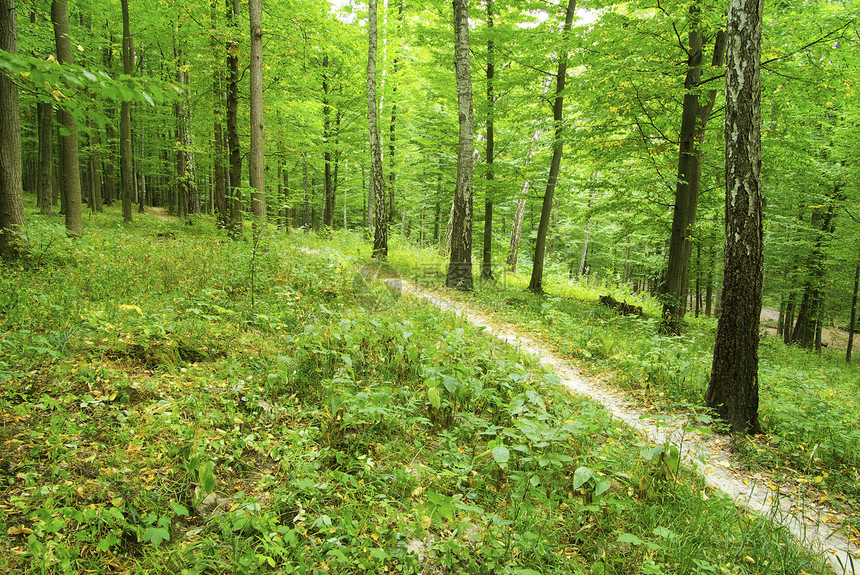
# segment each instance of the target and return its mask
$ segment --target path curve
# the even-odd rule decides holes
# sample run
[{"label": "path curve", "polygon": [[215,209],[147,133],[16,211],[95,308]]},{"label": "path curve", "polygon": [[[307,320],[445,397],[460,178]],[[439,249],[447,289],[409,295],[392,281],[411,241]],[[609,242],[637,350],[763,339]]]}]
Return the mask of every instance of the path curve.
[{"label": "path curve", "polygon": [[835,573],[842,575],[860,575],[860,556],[856,547],[834,522],[835,512],[826,506],[819,505],[813,506],[794,500],[761,474],[752,474],[739,470],[730,453],[728,438],[695,430],[686,417],[675,416],[657,419],[627,402],[623,392],[613,389],[605,383],[586,379],[581,376],[581,371],[546,347],[520,334],[511,326],[500,325],[473,306],[421,288],[407,281],[398,279],[386,282],[397,282],[401,291],[446,311],[451,311],[462,316],[473,325],[483,327],[486,332],[536,357],[557,375],[561,383],[575,393],[585,395],[603,404],[610,414],[626,423],[657,444],[669,443],[679,448],[683,462],[702,475],[708,485],[725,493],[738,503],[783,525],[804,545],[825,555],[828,563]]}]

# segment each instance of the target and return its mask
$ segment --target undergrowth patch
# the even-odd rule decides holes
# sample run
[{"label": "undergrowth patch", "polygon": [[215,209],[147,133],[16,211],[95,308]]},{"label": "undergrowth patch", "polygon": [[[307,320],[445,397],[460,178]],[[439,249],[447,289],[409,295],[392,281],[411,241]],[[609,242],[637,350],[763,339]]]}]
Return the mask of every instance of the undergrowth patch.
[{"label": "undergrowth patch", "polygon": [[[820,561],[795,547],[784,532],[765,519],[748,516],[681,469],[673,446],[648,445],[614,422],[599,406],[566,393],[542,367],[452,315],[403,297],[368,306],[368,285],[355,280],[368,255],[354,252],[355,238],[341,238],[341,248],[321,247],[316,239],[271,231],[257,244],[228,241],[204,219],[190,227],[138,218],[132,228],[118,228],[116,208],[95,217],[84,238],[46,242],[38,258],[2,272],[0,382],[0,481],[0,566],[5,572],[196,573],[784,573],[825,572]],[[597,330],[580,338],[594,360],[614,354]],[[601,311],[592,316],[593,325],[623,321]],[[57,230],[36,227],[35,236],[57,237]],[[561,310],[556,325],[571,327]]]}]

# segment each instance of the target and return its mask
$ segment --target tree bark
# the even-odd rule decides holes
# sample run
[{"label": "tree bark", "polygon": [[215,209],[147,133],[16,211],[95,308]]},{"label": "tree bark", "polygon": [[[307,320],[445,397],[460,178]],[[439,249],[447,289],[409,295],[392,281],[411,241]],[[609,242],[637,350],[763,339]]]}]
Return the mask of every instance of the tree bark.
[{"label": "tree bark", "polygon": [[367,76],[367,99],[369,138],[371,161],[370,190],[373,199],[374,225],[374,235],[373,258],[383,260],[387,259],[388,249],[385,185],[383,176],[381,150],[378,125],[378,117],[376,93],[377,35],[377,0],[369,0],[369,38]]},{"label": "tree bark", "polygon": [[249,160],[249,182],[252,189],[252,212],[256,221],[261,224],[266,222],[265,163],[264,151],[265,147],[263,102],[262,31],[262,11],[261,0],[249,0],[249,14],[251,43],[250,64],[250,126],[251,134]]},{"label": "tree bark", "polygon": [[228,76],[227,103],[227,140],[230,166],[229,170],[228,201],[230,205],[230,218],[229,235],[231,239],[238,240],[242,238],[243,232],[243,195],[241,190],[242,182],[242,159],[238,133],[238,92],[239,74],[238,59],[239,43],[237,37],[237,21],[240,10],[239,0],[226,0],[228,32],[226,43]]},{"label": "tree bark", "polygon": [[[132,223],[132,211],[133,179],[131,132],[131,109],[130,102],[124,100],[121,105],[120,132],[120,165],[121,183],[120,190],[122,206],[123,219],[125,223]],[[122,56],[124,74],[129,75],[133,74],[133,41],[130,30],[128,0],[122,0],[123,27]]]},{"label": "tree bark", "polygon": [[474,159],[474,117],[470,66],[469,29],[467,0],[453,0],[455,42],[454,43],[455,69],[457,84],[459,123],[459,137],[457,161],[457,176],[453,205],[451,253],[447,273],[446,286],[463,291],[469,291],[473,288],[472,265],[473,175]]},{"label": "tree bark", "polygon": [[726,226],[725,265],[721,315],[718,323],[711,376],[705,401],[729,426],[733,433],[758,433],[760,429],[758,417],[758,350],[763,276],[761,166],[761,110],[760,67],[763,0],[733,0],[729,11],[727,31],[728,37],[728,61],[726,79],[726,103],[725,136]]},{"label": "tree bark", "polygon": [[[80,236],[83,232],[81,185],[79,158],[78,129],[74,118],[68,111],[60,110],[61,125],[68,131],[68,135],[61,136],[61,159],[65,198],[64,204],[65,210],[65,221],[67,233],[73,236]],[[67,0],[53,0],[51,8],[52,19],[54,30],[58,60],[60,64],[73,64],[70,34],[70,30]]]},{"label": "tree bark", "polygon": [[[227,205],[226,180],[224,161],[224,139],[222,122],[223,108],[223,70],[216,65],[213,72],[213,147],[214,155],[213,159],[214,167],[214,204],[217,215],[218,225],[224,229],[228,226],[230,217]],[[220,57],[219,46],[216,33],[217,28],[218,8],[218,0],[211,0],[211,26],[210,41],[214,61],[217,62]]]},{"label": "tree bark", "polygon": [[54,215],[52,198],[54,194],[52,189],[53,155],[52,127],[53,121],[53,106],[48,102],[38,102],[37,107],[38,129],[39,165],[39,174],[38,178],[40,215]]},{"label": "tree bark", "polygon": [[[554,146],[546,188],[543,200],[531,277],[528,289],[535,293],[544,293],[542,281],[547,233],[551,216],[555,188],[557,183],[563,151],[563,99],[566,76],[568,54],[566,45],[560,50],[558,70],[556,77],[556,94],[553,109],[553,115],[555,126]],[[567,42],[571,29],[576,7],[576,0],[568,0],[563,31],[563,43]]]},{"label": "tree bark", "polygon": [[483,252],[481,274],[483,280],[493,280],[492,256],[493,209],[494,155],[494,111],[495,97],[494,93],[495,75],[495,49],[493,37],[494,17],[494,7],[493,0],[487,0],[487,26],[488,30],[487,51],[487,67],[486,71],[487,89],[486,148],[486,159],[487,167],[486,172],[487,188],[485,194],[485,212],[483,242]]},{"label": "tree bark", "polygon": [[[0,256],[4,259],[14,259],[26,253],[27,247],[21,169],[21,154],[20,111],[18,87],[4,72],[0,72]],[[17,54],[17,31],[14,0],[0,0],[0,49]]]},{"label": "tree bark", "polygon": [[323,56],[323,78],[322,85],[323,107],[323,135],[324,157],[324,214],[323,218],[325,227],[333,228],[335,205],[335,192],[332,177],[332,171],[331,134],[331,108],[329,98],[329,92],[330,88],[328,75],[329,59],[327,55]]}]

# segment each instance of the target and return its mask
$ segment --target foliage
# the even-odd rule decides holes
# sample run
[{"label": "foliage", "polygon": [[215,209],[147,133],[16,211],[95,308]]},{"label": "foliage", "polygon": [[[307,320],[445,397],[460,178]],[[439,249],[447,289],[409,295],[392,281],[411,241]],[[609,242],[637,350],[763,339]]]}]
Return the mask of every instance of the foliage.
[{"label": "foliage", "polygon": [[[2,513],[0,517],[0,563],[5,572],[133,571],[138,572],[343,572],[686,573],[696,572],[779,573],[825,572],[820,563],[799,550],[765,519],[745,516],[727,499],[712,496],[696,479],[658,467],[656,453],[673,447],[646,445],[616,423],[598,405],[567,395],[539,365],[455,317],[405,296],[386,308],[370,311],[352,281],[369,254],[349,252],[353,238],[340,239],[346,249],[316,246],[312,237],[265,234],[259,247],[223,241],[206,219],[193,226],[140,217],[130,227],[116,228],[116,207],[94,216],[85,236],[70,240],[53,224],[33,226],[34,258],[3,270],[0,310],[2,357]],[[250,258],[255,257],[255,306],[250,305]]]}]

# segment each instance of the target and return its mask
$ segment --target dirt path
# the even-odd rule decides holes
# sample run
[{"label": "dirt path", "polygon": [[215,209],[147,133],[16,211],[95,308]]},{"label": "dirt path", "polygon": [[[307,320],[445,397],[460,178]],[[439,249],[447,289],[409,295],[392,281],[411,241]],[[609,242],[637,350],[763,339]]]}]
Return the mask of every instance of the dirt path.
[{"label": "dirt path", "polygon": [[827,507],[793,499],[777,487],[771,478],[759,473],[753,474],[740,470],[729,451],[729,439],[696,431],[685,417],[656,418],[628,402],[623,391],[614,389],[602,382],[583,379],[579,370],[544,346],[519,334],[514,326],[500,324],[470,305],[455,301],[401,280],[387,280],[400,283],[402,293],[409,294],[447,311],[452,311],[462,316],[474,325],[484,327],[486,332],[536,357],[555,372],[562,383],[575,393],[586,395],[603,404],[613,416],[623,421],[657,444],[670,443],[678,447],[686,464],[701,473],[708,485],[718,489],[730,496],[739,504],[771,518],[789,529],[799,541],[810,548],[826,554],[827,561],[836,574],[857,575],[860,571],[860,557],[857,545],[851,542],[835,519],[835,512]]}]

